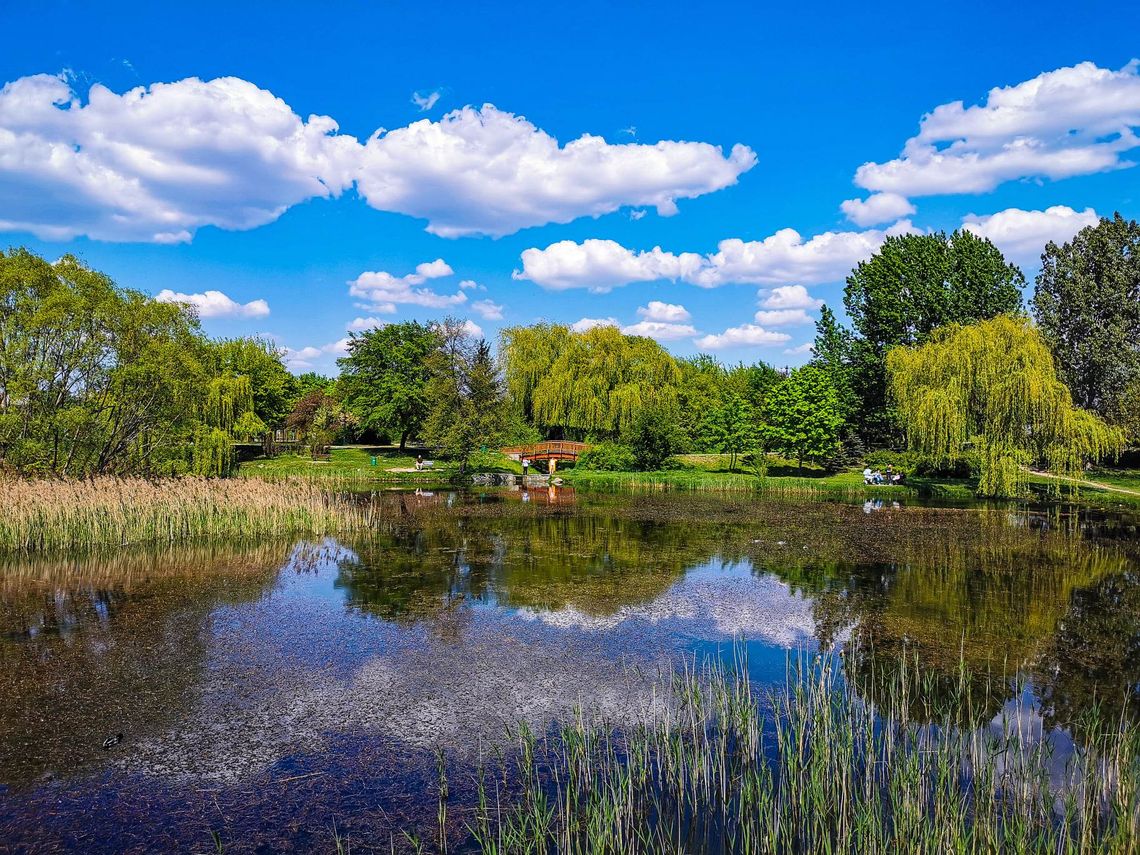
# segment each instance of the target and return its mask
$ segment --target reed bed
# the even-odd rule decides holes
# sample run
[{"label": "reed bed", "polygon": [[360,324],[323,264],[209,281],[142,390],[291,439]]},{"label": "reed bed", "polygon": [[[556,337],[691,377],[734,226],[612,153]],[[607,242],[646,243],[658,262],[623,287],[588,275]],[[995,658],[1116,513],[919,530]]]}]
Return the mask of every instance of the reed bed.
[{"label": "reed bed", "polygon": [[[652,723],[623,731],[582,714],[541,739],[521,728],[512,758],[479,775],[477,808],[469,825],[473,845],[484,853],[663,853],[667,852],[800,853],[1133,853],[1140,844],[1140,731],[1133,723],[1100,720],[1091,711],[1070,754],[1068,739],[1043,738],[1025,723],[1036,719],[1031,708],[1007,709],[1006,718],[980,729],[970,723],[969,698],[964,688],[919,722],[913,716],[931,694],[915,668],[899,667],[881,706],[872,705],[850,690],[827,657],[792,667],[787,688],[758,699],[742,667],[676,673],[661,715]],[[446,782],[441,782],[441,804],[446,801]]]},{"label": "reed bed", "polygon": [[0,483],[0,551],[25,553],[123,546],[133,544],[161,544],[225,538],[248,538],[275,535],[314,535],[338,533],[370,526],[379,512],[377,502],[337,492],[303,478],[269,483],[251,479],[210,479],[189,477],[163,480],[126,479],[101,477],[87,480],[7,480]]},{"label": "reed bed", "polygon": [[[699,471],[678,470],[662,472],[601,472],[576,473],[567,476],[567,483],[577,489],[585,491],[600,491],[734,493],[753,493],[777,496],[858,498],[867,495],[892,495],[890,488],[878,488],[861,485],[829,484],[808,478],[758,478],[749,474],[711,473]],[[892,494],[899,495],[896,487]]]}]

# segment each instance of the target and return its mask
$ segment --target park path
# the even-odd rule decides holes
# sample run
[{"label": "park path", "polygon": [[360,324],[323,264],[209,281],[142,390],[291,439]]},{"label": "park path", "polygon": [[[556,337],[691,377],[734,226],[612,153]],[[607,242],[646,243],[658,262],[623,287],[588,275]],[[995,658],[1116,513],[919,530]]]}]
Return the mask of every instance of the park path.
[{"label": "park path", "polygon": [[1059,476],[1044,471],[1029,469],[1032,474],[1050,478],[1056,478],[1082,486],[1091,487],[1109,492],[1113,492],[1135,496],[1140,496],[1140,491],[1120,487],[1102,482],[1069,477]]}]

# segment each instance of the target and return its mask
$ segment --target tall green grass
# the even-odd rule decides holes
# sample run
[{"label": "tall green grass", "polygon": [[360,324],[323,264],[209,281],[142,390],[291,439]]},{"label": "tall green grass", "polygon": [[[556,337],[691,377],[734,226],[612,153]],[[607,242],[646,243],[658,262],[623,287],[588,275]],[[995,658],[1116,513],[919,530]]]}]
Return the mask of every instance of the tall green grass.
[{"label": "tall green grass", "polygon": [[995,726],[976,728],[964,676],[958,694],[934,709],[924,699],[934,694],[907,662],[889,677],[886,698],[878,708],[847,687],[830,659],[792,666],[787,688],[758,700],[742,667],[677,673],[651,722],[623,732],[584,713],[543,739],[521,728],[514,757],[479,776],[477,809],[469,827],[476,847],[484,853],[658,853],[662,852],[817,853],[1128,853],[1140,846],[1140,731],[1130,722],[1100,720],[1093,711],[1080,728],[1079,747],[1063,762],[1050,743],[1017,726],[1031,711],[1018,708]]}]

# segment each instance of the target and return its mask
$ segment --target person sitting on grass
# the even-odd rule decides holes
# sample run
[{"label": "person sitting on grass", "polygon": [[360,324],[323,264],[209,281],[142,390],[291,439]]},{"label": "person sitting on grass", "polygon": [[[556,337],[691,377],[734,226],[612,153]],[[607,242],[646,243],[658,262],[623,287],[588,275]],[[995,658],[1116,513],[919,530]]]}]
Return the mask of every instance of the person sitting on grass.
[{"label": "person sitting on grass", "polygon": [[868,465],[863,471],[863,476],[865,485],[870,485],[872,482],[872,471]]}]

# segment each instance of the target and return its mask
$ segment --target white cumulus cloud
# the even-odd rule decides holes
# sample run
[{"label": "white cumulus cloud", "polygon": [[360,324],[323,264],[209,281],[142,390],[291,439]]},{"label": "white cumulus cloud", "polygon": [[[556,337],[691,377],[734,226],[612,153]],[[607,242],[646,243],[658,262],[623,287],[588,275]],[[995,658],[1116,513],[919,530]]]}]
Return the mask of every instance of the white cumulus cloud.
[{"label": "white cumulus cloud", "polygon": [[782,285],[788,283],[819,283],[840,280],[859,262],[868,259],[879,247],[887,235],[914,230],[909,221],[902,220],[885,230],[874,229],[858,232],[827,232],[805,240],[795,229],[783,229],[760,241],[722,240],[716,253],[705,255],[689,252],[674,254],[657,247],[648,251],[633,251],[611,240],[559,241],[543,249],[530,247],[521,253],[522,269],[512,272],[513,279],[531,281],[552,291],[582,288],[601,293],[629,283],[667,279],[709,288],[731,283]]},{"label": "white cumulus cloud", "polygon": [[158,302],[185,303],[195,308],[199,316],[203,318],[238,317],[250,318],[267,316],[271,312],[267,300],[257,299],[244,304],[238,303],[221,291],[209,290],[202,293],[187,294],[175,292],[169,289],[163,289],[154,297]]},{"label": "white cumulus cloud", "polygon": [[703,349],[715,350],[734,347],[755,346],[765,346],[782,344],[790,340],[791,336],[785,333],[768,330],[759,325],[753,324],[745,324],[740,326],[728,328],[723,333],[706,335],[696,340],[697,346]]},{"label": "white cumulus cloud", "polygon": [[426,92],[417,91],[412,94],[411,98],[411,102],[423,112],[429,111],[437,102],[441,96],[441,91],[437,89]]},{"label": "white cumulus cloud", "polygon": [[489,299],[476,301],[471,304],[471,309],[487,320],[501,320],[503,317],[503,306],[495,303]]},{"label": "white cumulus cloud", "polygon": [[454,271],[443,259],[418,264],[414,273],[399,277],[384,271],[366,271],[349,283],[349,295],[366,301],[366,307],[381,313],[393,313],[400,304],[416,305],[429,308],[447,308],[463,304],[468,300],[465,290],[461,289],[453,294],[441,294],[427,287],[415,287],[427,281],[453,275]]},{"label": "white cumulus cloud", "polygon": [[348,345],[350,340],[347,336],[338,340],[322,346],[307,346],[296,349],[288,347],[284,348],[283,355],[285,364],[291,371],[300,372],[311,370],[317,366],[318,362],[325,363],[348,354]]},{"label": "white cumulus cloud", "polygon": [[762,326],[784,326],[813,324],[815,320],[802,309],[783,309],[767,310],[761,309],[755,313],[754,320]]},{"label": "white cumulus cloud", "polygon": [[813,351],[813,342],[809,341],[797,346],[784,349],[783,353],[786,355],[798,356],[803,355],[810,355]]},{"label": "white cumulus cloud", "polygon": [[1038,261],[1049,240],[1059,244],[1069,241],[1081,229],[1099,223],[1099,217],[1092,207],[1079,211],[1066,206],[1053,206],[1041,211],[1031,211],[1011,208],[989,215],[968,214],[963,220],[961,227],[990,240],[1010,259],[1020,264],[1032,264]]},{"label": "white cumulus cloud", "polygon": [[205,81],[195,78],[132,89],[120,95],[96,83],[84,101],[62,76],[36,75],[10,82],[0,89],[0,231],[25,230],[50,241],[83,235],[107,241],[188,242],[198,228],[209,225],[232,230],[250,229],[273,221],[291,206],[311,198],[336,196],[351,185],[362,150],[355,138],[338,134],[336,122],[325,116],[298,117],[284,101],[246,81],[231,77]]},{"label": "white cumulus cloud", "polygon": [[483,337],[484,333],[483,328],[469,319],[464,321],[462,326],[465,333],[473,337]]},{"label": "white cumulus cloud", "polygon": [[697,332],[696,328],[688,324],[648,320],[644,320],[637,323],[622,327],[622,332],[627,335],[648,337],[661,341],[673,341],[693,337]]},{"label": "white cumulus cloud", "polygon": [[823,300],[811,297],[806,288],[801,285],[788,285],[774,288],[769,291],[762,303],[763,307],[769,309],[806,309],[819,308],[824,304]]},{"label": "white cumulus cloud", "polygon": [[1015,85],[991,89],[983,103],[966,106],[961,100],[940,105],[922,118],[918,134],[907,141],[899,158],[882,163],[866,163],[856,171],[855,183],[863,189],[905,197],[987,192],[1007,181],[1028,178],[1059,179],[1133,166],[1123,155],[1140,145],[1140,62],[1134,60],[1118,71],[1101,68],[1090,62],[1049,71]]},{"label": "white cumulus cloud", "polygon": [[844,201],[840,207],[849,220],[862,227],[866,227],[888,222],[893,222],[916,213],[915,207],[908,199],[895,193],[874,193],[866,199],[852,199]]},{"label": "white cumulus cloud", "polygon": [[358,332],[386,326],[386,322],[374,317],[357,317],[346,325],[346,331]]},{"label": "white cumulus cloud", "polygon": [[594,318],[584,317],[569,325],[570,329],[575,332],[583,332],[597,327],[606,326],[620,327],[620,322],[616,319],[611,317],[603,318]]},{"label": "white cumulus cloud", "polygon": [[377,133],[366,142],[357,183],[361,194],[370,206],[428,220],[427,231],[445,237],[479,234],[501,236],[529,226],[567,222],[585,216],[599,216],[627,206],[654,206],[662,216],[676,213],[676,200],[696,197],[730,186],[757,162],[754,152],[744,145],[735,145],[727,157],[719,147],[699,142],[662,141],[655,144],[610,144],[600,137],[587,134],[564,145],[524,118],[487,104],[480,109],[468,106],[444,115],[439,121],[421,120],[403,128]]},{"label": "white cumulus cloud", "polygon": [[[300,117],[282,98],[234,76],[206,81],[195,78],[137,87],[119,95],[98,83],[82,93],[62,74],[19,77],[0,88],[0,231],[28,231],[45,240],[65,240],[81,235],[106,241],[187,242],[203,225],[242,231],[272,222],[292,206],[312,198],[333,197],[354,186],[373,208],[428,219],[428,231],[450,237],[472,234],[504,235],[525,227],[605,214],[626,207],[654,206],[663,216],[676,212],[676,202],[729,187],[756,162],[752,149],[736,144],[727,155],[719,147],[703,142],[666,141],[612,145],[588,133],[564,145],[525,119],[489,105],[453,111],[436,122],[426,119],[392,130],[379,129],[363,144],[326,115]],[[435,105],[439,92],[415,93],[412,101],[426,111]]]},{"label": "white cumulus cloud", "polygon": [[681,323],[691,319],[691,313],[682,305],[665,303],[660,301],[650,301],[646,306],[640,307],[636,310],[638,316],[647,321],[657,321],[669,323]]}]

